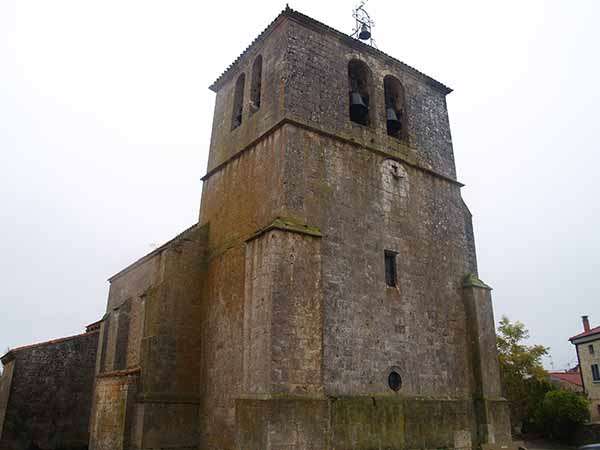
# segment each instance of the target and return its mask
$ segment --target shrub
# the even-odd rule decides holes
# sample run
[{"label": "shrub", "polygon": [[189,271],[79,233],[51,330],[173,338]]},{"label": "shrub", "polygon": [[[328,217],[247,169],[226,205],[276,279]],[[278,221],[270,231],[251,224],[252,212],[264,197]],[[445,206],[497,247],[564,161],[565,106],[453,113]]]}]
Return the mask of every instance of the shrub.
[{"label": "shrub", "polygon": [[578,425],[586,422],[589,418],[588,400],[580,394],[564,390],[555,390],[546,393],[543,400],[539,406],[536,416],[536,421],[544,432],[550,437],[558,440],[565,441],[571,440]]}]

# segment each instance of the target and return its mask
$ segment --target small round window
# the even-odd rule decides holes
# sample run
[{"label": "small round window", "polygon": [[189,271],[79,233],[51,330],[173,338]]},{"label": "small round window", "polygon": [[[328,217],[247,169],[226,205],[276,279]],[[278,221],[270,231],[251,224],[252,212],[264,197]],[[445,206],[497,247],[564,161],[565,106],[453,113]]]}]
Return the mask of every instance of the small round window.
[{"label": "small round window", "polygon": [[394,391],[399,391],[402,386],[402,380],[400,375],[396,370],[392,370],[389,374],[388,379],[388,384],[390,388]]}]

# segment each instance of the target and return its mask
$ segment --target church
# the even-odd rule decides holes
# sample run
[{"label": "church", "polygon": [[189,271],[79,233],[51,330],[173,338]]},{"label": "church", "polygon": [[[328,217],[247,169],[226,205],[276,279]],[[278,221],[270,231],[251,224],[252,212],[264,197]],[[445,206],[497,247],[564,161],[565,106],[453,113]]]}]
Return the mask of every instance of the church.
[{"label": "church", "polygon": [[[208,166],[204,176],[198,223],[111,277],[106,314],[81,337],[94,336],[93,360],[89,365],[89,398],[83,413],[90,450],[205,450],[488,449],[512,448],[508,407],[501,394],[490,286],[479,280],[471,215],[461,196],[461,183],[457,181],[446,99],[452,89],[361,40],[343,33],[287,7],[209,87],[216,93]],[[13,449],[6,423],[11,414],[11,385],[18,381],[19,348],[2,357],[4,365],[17,363],[11,376],[0,378],[0,448]]]}]

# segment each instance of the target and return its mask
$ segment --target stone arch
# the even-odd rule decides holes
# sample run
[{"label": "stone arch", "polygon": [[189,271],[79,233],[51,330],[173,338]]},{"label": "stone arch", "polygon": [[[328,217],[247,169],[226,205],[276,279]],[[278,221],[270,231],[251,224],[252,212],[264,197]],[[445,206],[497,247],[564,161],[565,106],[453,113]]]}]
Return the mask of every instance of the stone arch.
[{"label": "stone arch", "polygon": [[408,135],[407,130],[407,123],[404,88],[398,79],[391,75],[384,76],[384,94],[385,102],[386,124],[387,134],[401,140],[406,140]]},{"label": "stone arch", "polygon": [[372,97],[372,75],[371,71],[365,62],[357,59],[351,59],[348,64],[349,103],[349,117],[352,122],[367,126],[371,125],[372,121],[372,114],[370,106],[370,102]]},{"label": "stone arch", "polygon": [[239,76],[236,82],[234,93],[233,103],[232,118],[232,123],[231,128],[232,130],[238,127],[242,124],[243,116],[243,104],[245,81],[245,74],[243,73],[239,75]]},{"label": "stone arch", "polygon": [[250,95],[250,108],[251,112],[256,112],[260,108],[261,102],[262,75],[262,56],[258,55],[255,59],[253,64],[252,71],[252,75]]}]

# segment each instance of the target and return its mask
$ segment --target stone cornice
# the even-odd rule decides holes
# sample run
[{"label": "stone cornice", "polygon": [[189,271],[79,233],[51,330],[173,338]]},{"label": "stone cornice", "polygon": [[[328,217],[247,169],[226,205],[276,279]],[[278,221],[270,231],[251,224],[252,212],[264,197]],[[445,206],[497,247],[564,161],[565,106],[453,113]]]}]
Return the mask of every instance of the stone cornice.
[{"label": "stone cornice", "polygon": [[322,237],[321,231],[318,227],[306,225],[290,218],[283,218],[279,217],[264,228],[260,229],[248,238],[246,242],[253,240],[272,230],[277,230],[284,231],[316,237]]},{"label": "stone cornice", "polygon": [[297,119],[285,118],[278,122],[255,139],[228,158],[211,169],[201,178],[202,182],[208,180],[211,176],[220,171],[232,162],[240,157],[246,152],[254,147],[260,142],[287,124],[295,126],[315,133],[333,139],[355,146],[379,155],[399,162],[461,187],[465,186],[457,180],[424,166],[414,159],[406,152],[400,154],[393,152],[387,151],[379,146],[366,144],[353,139],[349,137],[327,131],[319,127],[305,123]]}]

